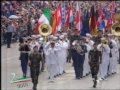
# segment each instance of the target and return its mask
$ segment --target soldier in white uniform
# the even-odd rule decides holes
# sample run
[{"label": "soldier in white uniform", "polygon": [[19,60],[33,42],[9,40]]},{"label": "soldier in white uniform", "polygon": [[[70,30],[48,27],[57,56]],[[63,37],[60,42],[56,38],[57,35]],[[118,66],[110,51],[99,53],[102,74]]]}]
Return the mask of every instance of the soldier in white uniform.
[{"label": "soldier in white uniform", "polygon": [[60,47],[58,43],[58,37],[55,37],[54,35],[53,39],[55,43],[55,48],[57,49],[56,54],[57,58],[56,62],[55,66],[56,64],[55,76],[54,75],[55,78],[59,76],[60,68],[60,63],[59,65],[60,61],[58,60],[60,60],[58,55],[60,50]]},{"label": "soldier in white uniform", "polygon": [[98,50],[102,51],[102,62],[100,66],[100,72],[99,70],[100,77],[102,80],[106,79],[107,75],[108,68],[109,64],[109,61],[110,57],[109,59],[110,50],[109,46],[105,38],[100,39],[102,40],[101,44],[98,45]]},{"label": "soldier in white uniform", "polygon": [[88,56],[89,52],[91,49],[91,45],[89,45],[89,41],[86,37],[86,43],[85,44],[87,48],[87,52],[85,54],[85,59],[83,67],[83,77],[89,75],[90,73],[90,67],[88,62],[89,60]]},{"label": "soldier in white uniform", "polygon": [[50,43],[50,47],[49,48],[45,50],[45,53],[48,58],[47,59],[47,63],[48,71],[50,76],[50,80],[54,81],[53,80],[56,73],[56,67],[57,55],[56,56],[57,49],[55,47],[55,42],[51,41]]},{"label": "soldier in white uniform", "polygon": [[65,68],[67,60],[68,50],[69,43],[66,39],[64,35],[64,38],[62,40],[63,43],[62,44],[63,56],[63,73],[65,73]]},{"label": "soldier in white uniform", "polygon": [[110,41],[112,46],[111,51],[110,63],[109,70],[108,74],[111,75],[111,74],[115,74],[117,71],[117,65],[118,61],[117,63],[118,57],[118,49],[117,42],[116,42],[114,37],[112,36],[110,36]]},{"label": "soldier in white uniform", "polygon": [[60,72],[59,73],[61,76],[64,72],[64,67],[67,57],[67,53],[66,48],[67,50],[67,45],[65,41],[62,39],[64,39],[64,35],[61,35],[60,38],[59,43],[59,47],[60,49],[58,53],[59,65],[60,70],[59,68]]}]

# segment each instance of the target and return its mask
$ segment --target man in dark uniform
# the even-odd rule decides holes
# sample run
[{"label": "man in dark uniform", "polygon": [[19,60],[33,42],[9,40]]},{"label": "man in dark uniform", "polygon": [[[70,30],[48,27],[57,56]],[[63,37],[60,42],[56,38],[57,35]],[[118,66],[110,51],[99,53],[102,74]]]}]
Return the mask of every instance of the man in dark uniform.
[{"label": "man in dark uniform", "polygon": [[30,49],[28,43],[28,42],[23,40],[20,44],[19,50],[20,52],[20,58],[19,58],[21,61],[21,66],[23,74],[23,77],[26,78],[27,69],[28,61],[28,57]]},{"label": "man in dark uniform", "polygon": [[[83,67],[85,56],[86,51],[87,52],[86,46],[84,44],[82,40],[78,41],[77,41],[75,45],[73,45],[73,47],[71,51],[72,51],[72,56],[74,69],[75,71],[76,79],[78,79],[82,78],[83,74]],[[74,43],[74,42],[73,41],[73,43]]]},{"label": "man in dark uniform", "polygon": [[102,59],[102,55],[101,51],[98,51],[97,49],[97,45],[96,42],[93,46],[93,48],[94,49],[90,50],[89,55],[89,63],[90,67],[93,80],[94,84],[93,87],[96,88],[97,82],[97,76],[99,69],[99,64],[101,63]]},{"label": "man in dark uniform", "polygon": [[39,54],[39,50],[37,46],[36,45],[33,49],[33,51],[29,56],[29,63],[31,75],[33,86],[33,90],[38,90],[36,88],[38,83],[38,79],[40,68],[40,62],[42,59],[42,57],[40,53]]},{"label": "man in dark uniform", "polygon": [[74,32],[72,31],[70,31],[68,35],[68,39],[70,40],[70,46],[68,51],[69,53],[67,58],[67,62],[71,62],[70,61],[72,57],[72,49],[71,51],[73,41],[76,40],[80,40],[81,36],[80,38],[80,34],[77,30],[76,28]]}]

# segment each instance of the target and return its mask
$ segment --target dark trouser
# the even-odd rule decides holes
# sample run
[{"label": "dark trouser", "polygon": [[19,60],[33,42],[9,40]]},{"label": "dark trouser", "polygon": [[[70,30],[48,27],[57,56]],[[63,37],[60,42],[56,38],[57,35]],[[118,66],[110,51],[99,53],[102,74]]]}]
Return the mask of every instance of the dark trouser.
[{"label": "dark trouser", "polygon": [[45,59],[44,59],[40,62],[42,63],[41,70],[42,71],[44,71],[45,65]]},{"label": "dark trouser", "polygon": [[9,49],[10,47],[12,36],[12,32],[7,32],[6,34],[7,46]]},{"label": "dark trouser", "polygon": [[92,63],[90,67],[91,71],[92,77],[94,80],[93,79],[94,85],[95,88],[97,84],[97,77],[98,79],[97,75],[99,70],[99,64],[96,64]]},{"label": "dark trouser", "polygon": [[72,59],[71,53],[71,49],[68,49],[68,51],[67,62],[71,62],[71,57]]},{"label": "dark trouser", "polygon": [[20,61],[21,59],[21,64],[23,75],[27,76],[26,75],[27,71],[28,59],[28,54],[26,53],[21,53],[21,57]]},{"label": "dark trouser", "polygon": [[119,50],[119,65],[120,63],[120,48]]},{"label": "dark trouser", "polygon": [[27,69],[28,60],[21,60],[21,63],[23,75],[25,75],[26,77]]},{"label": "dark trouser", "polygon": [[83,68],[84,60],[84,56],[82,56],[77,53],[74,52],[76,51],[72,51],[72,54],[73,64],[75,72],[76,78],[82,78],[83,74]]},{"label": "dark trouser", "polygon": [[30,69],[32,81],[33,85],[36,87],[38,83],[38,79],[40,67],[41,66],[33,67],[31,65]]}]

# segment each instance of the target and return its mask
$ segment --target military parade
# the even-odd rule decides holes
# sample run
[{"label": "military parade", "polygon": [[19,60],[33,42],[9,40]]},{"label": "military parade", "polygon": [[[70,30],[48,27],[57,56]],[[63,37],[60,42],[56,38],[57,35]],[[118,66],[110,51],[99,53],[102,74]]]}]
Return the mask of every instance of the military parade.
[{"label": "military parade", "polygon": [[[14,25],[14,22],[17,22],[16,19],[8,20],[5,33],[6,36],[4,38],[4,27],[2,30],[2,38],[4,43],[1,47],[4,53],[6,47],[10,52],[17,47],[17,54],[18,52],[17,58],[19,62],[19,66],[16,67],[17,71],[21,69],[21,73],[19,73],[20,79],[18,80],[25,81],[29,78],[31,80],[32,86],[31,90],[44,90],[37,87],[41,86],[41,84],[43,76],[41,75],[44,74],[48,76],[44,80],[54,85],[56,83],[56,79],[61,78],[65,75],[69,73],[70,68],[73,68],[72,76],[76,81],[78,80],[80,81],[87,77],[89,77],[92,79],[88,79],[92,82],[91,87],[94,88],[98,88],[100,83],[105,81],[113,76],[119,75],[120,57],[120,12],[118,8],[120,6],[120,2],[110,1],[106,1],[104,5],[103,5],[102,1],[91,2],[90,4],[86,1],[78,1],[74,2],[70,1],[69,4],[66,4],[67,1],[56,1],[59,2],[58,6],[48,1],[39,1],[39,3],[43,3],[44,8],[46,5],[46,8],[40,11],[41,15],[39,16],[40,18],[36,20],[37,24],[33,28],[32,23],[33,20],[25,24],[32,28],[27,28],[26,35],[18,29],[21,27],[19,24],[18,28]],[[69,5],[66,7],[70,8],[68,11],[68,16],[66,15],[67,20],[59,20],[64,18],[58,14],[64,14],[58,9],[62,9],[62,5]],[[38,11],[34,12],[35,7],[33,4],[37,5],[35,1],[25,2],[31,4],[33,5],[33,14],[36,14]],[[50,12],[49,7],[52,5],[57,7],[54,12]],[[13,35],[18,32],[16,42],[13,43]],[[12,3],[12,5],[23,2],[25,1],[18,2],[9,2],[9,4]],[[100,5],[107,7],[108,10],[104,13],[104,9]],[[3,90],[9,90],[5,85]],[[110,16],[106,12],[108,11],[112,15]],[[31,15],[31,19],[33,19],[35,15]],[[7,0],[1,3],[7,3]],[[9,56],[3,56],[8,58],[9,61]],[[88,5],[86,9],[84,5]],[[97,9],[99,12],[97,17],[97,13]],[[27,89],[20,89],[23,90],[29,90]],[[75,4],[75,7],[71,6]],[[21,21],[21,18],[17,19]],[[2,22],[2,25],[6,24]],[[84,89],[83,87],[78,89]],[[108,3],[110,5],[105,5]],[[15,59],[14,63],[17,61]],[[72,21],[71,22],[71,17],[72,17]],[[75,11],[72,9],[76,9]],[[69,69],[68,67],[69,64]],[[8,71],[3,71],[6,72]],[[63,77],[66,78],[68,77]],[[114,88],[114,83],[113,86]]]}]

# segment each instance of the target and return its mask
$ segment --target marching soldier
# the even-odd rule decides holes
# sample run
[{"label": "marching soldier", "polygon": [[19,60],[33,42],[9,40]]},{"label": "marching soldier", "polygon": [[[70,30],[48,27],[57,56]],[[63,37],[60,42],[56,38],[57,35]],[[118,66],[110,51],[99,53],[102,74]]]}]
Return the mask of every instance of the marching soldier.
[{"label": "marching soldier", "polygon": [[110,60],[109,73],[109,75],[114,74],[117,72],[117,59],[118,55],[117,57],[118,53],[117,55],[118,48],[117,47],[117,43],[113,37],[112,35],[110,38],[110,49],[111,47],[110,52],[111,50],[110,55],[111,55]]},{"label": "marching soldier", "polygon": [[120,36],[118,37],[119,43],[118,41],[119,45],[118,43],[119,53],[119,59],[118,60],[120,65]]},{"label": "marching soldier", "polygon": [[75,71],[76,79],[81,79],[83,75],[83,67],[85,56],[85,54],[87,51],[86,47],[81,39],[80,41],[76,40],[71,44],[73,45],[72,50],[72,56],[74,69]]},{"label": "marching soldier", "polygon": [[38,83],[38,79],[40,68],[40,61],[42,61],[42,57],[40,53],[39,54],[39,50],[38,46],[34,46],[33,49],[34,50],[30,53],[29,58],[29,63],[31,74],[32,81],[33,85],[33,90],[38,90],[36,88]]},{"label": "marching soldier", "polygon": [[50,75],[49,78],[51,81],[51,82],[55,82],[53,81],[55,74],[56,76],[56,68],[57,58],[58,60],[56,52],[58,51],[56,47],[55,46],[55,42],[51,41],[49,44],[49,46],[46,50],[45,48],[45,54],[47,58],[46,57],[46,62],[49,74]]},{"label": "marching soldier", "polygon": [[94,84],[93,87],[96,88],[97,82],[98,77],[97,77],[99,69],[99,64],[101,64],[102,58],[102,56],[101,51],[97,50],[97,44],[95,44],[94,43],[93,48],[94,49],[90,50],[89,55],[89,63],[90,67],[93,80]]},{"label": "marching soldier", "polygon": [[67,61],[67,54],[68,46],[68,42],[65,41],[65,36],[63,35],[61,35],[60,39],[61,37],[61,42],[60,40],[61,44],[61,47],[60,45],[61,51],[61,56],[62,66],[62,70],[61,74],[64,74],[65,72],[65,65]]},{"label": "marching soldier", "polygon": [[106,38],[103,38],[101,39],[102,43],[98,45],[98,51],[99,49],[102,53],[102,62],[100,66],[100,72],[99,73],[102,80],[105,80],[107,76],[108,69],[110,57],[109,58],[110,50],[108,43],[108,40],[107,42]]},{"label": "marching soldier", "polygon": [[[90,67],[88,61],[89,61],[88,54],[89,56],[89,51],[90,51],[92,47],[91,46],[89,43],[89,40],[86,39],[86,43],[85,44],[87,48],[87,53],[86,51],[85,56],[84,66],[83,70],[84,68],[83,73],[83,77],[86,76],[88,76],[90,73]],[[92,44],[92,46],[93,46],[93,45]]]},{"label": "marching soldier", "polygon": [[26,78],[27,69],[28,61],[28,57],[30,49],[28,44],[27,41],[23,41],[23,43],[20,43],[19,52],[20,50],[20,58],[19,59],[21,60],[21,64],[23,75],[24,78]]}]

